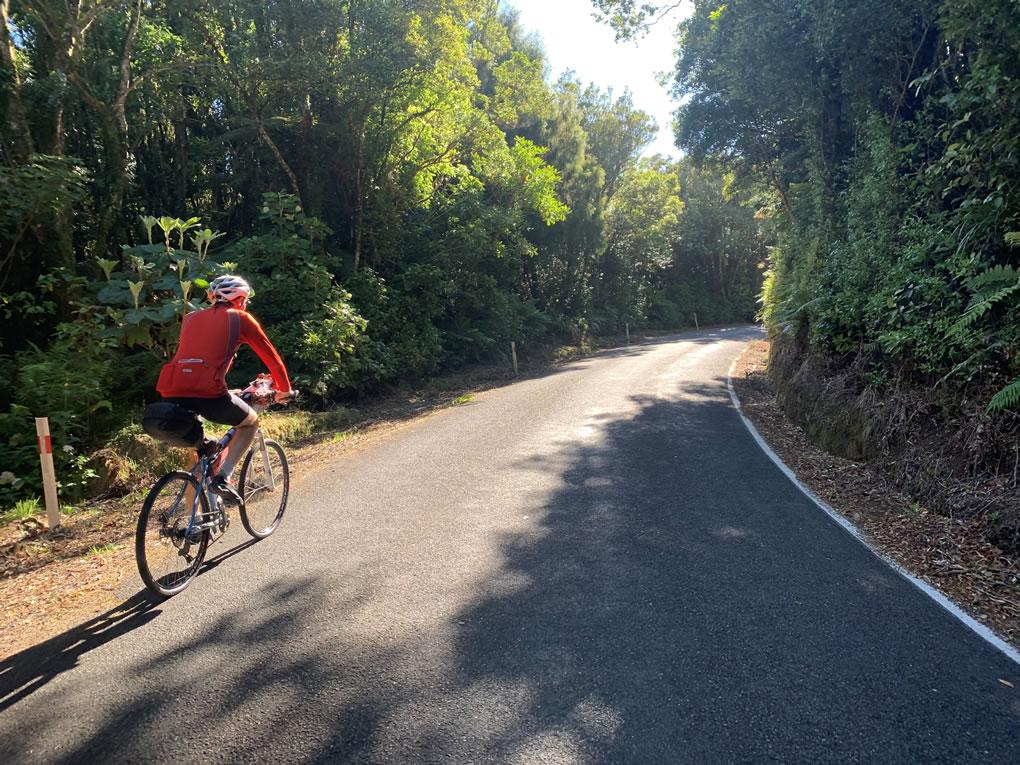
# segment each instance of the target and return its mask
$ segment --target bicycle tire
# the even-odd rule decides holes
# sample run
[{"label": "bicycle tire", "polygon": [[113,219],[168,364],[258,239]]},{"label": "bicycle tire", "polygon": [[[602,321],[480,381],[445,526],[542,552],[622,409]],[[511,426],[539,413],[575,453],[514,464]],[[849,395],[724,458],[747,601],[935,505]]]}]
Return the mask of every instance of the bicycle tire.
[{"label": "bicycle tire", "polygon": [[[259,478],[259,471],[265,474],[265,467],[260,446],[256,444],[247,454],[242,466],[238,483],[238,491],[245,500],[240,509],[240,515],[243,525],[250,535],[257,539],[264,539],[273,533],[279,525],[285,512],[289,491],[289,468],[284,450],[278,442],[266,439],[265,445],[270,455],[270,466],[276,486],[271,491],[265,481]],[[279,505],[273,499],[277,494],[280,498]],[[278,461],[277,465],[272,465],[274,455]],[[281,473],[278,477],[274,468],[278,468]]]},{"label": "bicycle tire", "polygon": [[[208,499],[193,475],[183,471],[176,471],[165,475],[152,486],[142,506],[136,531],[136,561],[141,578],[149,590],[164,599],[183,591],[197,574],[204,559],[210,538],[208,529],[202,530],[197,538],[189,540],[184,533],[191,516],[191,505],[183,499],[188,485],[199,495],[199,513],[208,518],[210,512]],[[184,558],[187,564],[177,573],[160,573],[161,567],[156,564],[157,557],[176,564],[176,558]],[[171,506],[164,509],[160,500],[164,497],[171,501]],[[181,484],[164,492],[173,483]],[[168,513],[168,517],[160,517]]]}]

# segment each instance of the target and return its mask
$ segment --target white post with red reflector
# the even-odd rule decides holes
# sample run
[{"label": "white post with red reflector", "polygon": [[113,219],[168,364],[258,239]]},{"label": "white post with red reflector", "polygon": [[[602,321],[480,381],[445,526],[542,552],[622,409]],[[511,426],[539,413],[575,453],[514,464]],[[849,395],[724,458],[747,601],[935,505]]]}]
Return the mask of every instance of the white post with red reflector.
[{"label": "white post with red reflector", "polygon": [[35,417],[43,481],[48,527],[52,529],[60,525],[60,519],[56,478],[52,450],[52,444],[47,417]]}]

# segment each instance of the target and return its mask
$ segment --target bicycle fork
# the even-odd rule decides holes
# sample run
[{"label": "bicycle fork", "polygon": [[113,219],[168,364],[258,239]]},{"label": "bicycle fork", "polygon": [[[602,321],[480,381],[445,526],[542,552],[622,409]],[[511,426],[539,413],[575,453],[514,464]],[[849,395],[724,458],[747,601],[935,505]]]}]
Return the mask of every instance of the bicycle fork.
[{"label": "bicycle fork", "polygon": [[271,492],[275,490],[275,477],[271,467],[269,453],[265,438],[260,427],[256,435],[263,463],[266,483],[266,488]]}]

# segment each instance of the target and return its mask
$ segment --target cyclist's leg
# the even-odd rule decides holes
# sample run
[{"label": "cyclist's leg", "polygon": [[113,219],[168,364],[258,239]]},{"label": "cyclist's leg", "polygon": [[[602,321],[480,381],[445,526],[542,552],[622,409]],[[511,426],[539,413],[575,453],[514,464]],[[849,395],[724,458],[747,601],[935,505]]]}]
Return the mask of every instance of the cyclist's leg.
[{"label": "cyclist's leg", "polygon": [[233,426],[236,430],[234,435],[214,465],[212,472],[214,476],[228,477],[237,463],[251,445],[258,428],[258,415],[248,404],[235,395],[229,393],[215,398],[177,398],[172,400],[195,412],[211,422]]},{"label": "cyclist's leg", "polygon": [[[190,484],[185,488],[184,499],[185,503],[183,507],[187,508],[189,513],[194,505],[195,493],[193,486]],[[189,451],[188,459],[184,469],[190,473],[193,469],[199,459],[197,451]]]},{"label": "cyclist's leg", "polygon": [[[177,397],[169,397],[164,400],[168,403],[173,403],[195,415],[197,428],[196,439],[201,441],[202,434],[201,427],[198,421],[202,404],[207,400],[203,399]],[[201,448],[201,444],[195,444],[195,450],[189,450],[185,470],[190,474],[199,460],[199,455],[197,450]],[[183,496],[184,506],[189,513],[195,505],[195,491],[190,483],[186,488]]]},{"label": "cyclist's leg", "polygon": [[220,455],[214,468],[214,474],[228,479],[232,473],[237,464],[250,447],[258,430],[258,414],[249,408],[249,414],[243,421],[235,426],[235,433],[224,452]]},{"label": "cyclist's leg", "polygon": [[250,406],[236,395],[229,393],[221,397],[203,402],[198,412],[209,421],[234,426],[235,433],[213,466],[213,475],[228,479],[236,465],[250,446],[258,429],[258,415]]}]

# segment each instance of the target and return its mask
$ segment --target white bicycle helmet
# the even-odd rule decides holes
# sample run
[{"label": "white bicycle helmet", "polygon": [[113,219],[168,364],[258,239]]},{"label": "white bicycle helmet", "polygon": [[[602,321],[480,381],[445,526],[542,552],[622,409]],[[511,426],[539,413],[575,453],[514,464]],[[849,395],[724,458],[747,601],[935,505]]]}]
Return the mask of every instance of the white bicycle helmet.
[{"label": "white bicycle helmet", "polygon": [[208,299],[213,303],[221,301],[236,304],[248,299],[252,291],[250,286],[242,277],[227,274],[217,277],[208,286]]}]

